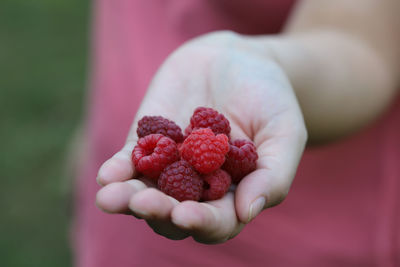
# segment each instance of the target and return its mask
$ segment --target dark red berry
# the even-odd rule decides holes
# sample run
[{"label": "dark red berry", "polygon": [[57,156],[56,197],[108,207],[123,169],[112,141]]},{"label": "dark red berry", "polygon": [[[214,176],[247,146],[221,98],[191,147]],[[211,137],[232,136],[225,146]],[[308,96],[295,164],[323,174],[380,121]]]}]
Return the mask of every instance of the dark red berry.
[{"label": "dark red berry", "polygon": [[188,135],[193,130],[201,128],[209,128],[216,134],[224,134],[229,137],[231,129],[229,121],[225,117],[224,115],[215,110],[211,108],[201,107],[195,108],[195,110],[190,120],[190,124],[185,130],[185,135]]},{"label": "dark red berry", "polygon": [[178,143],[183,141],[183,136],[181,128],[172,121],[160,116],[144,116],[138,123],[137,134],[139,138],[146,136],[150,134],[161,134],[165,136],[169,137]]},{"label": "dark red berry", "polygon": [[234,141],[230,144],[230,148],[228,153],[227,153],[225,162],[221,168],[225,170],[230,174],[232,179],[232,183],[239,183],[242,178],[248,174],[256,169],[257,162],[258,156],[256,148],[252,142],[247,140],[239,139]]},{"label": "dark red berry", "polygon": [[184,160],[180,160],[166,167],[161,174],[158,183],[158,188],[163,192],[171,196],[180,201],[191,200],[198,201],[202,195],[203,187],[203,181],[190,164]]},{"label": "dark red berry", "polygon": [[202,199],[206,201],[216,200],[222,198],[226,193],[228,191],[231,184],[231,177],[226,171],[219,169],[214,172],[210,174],[206,175],[203,176],[204,184],[204,188],[203,192]]}]

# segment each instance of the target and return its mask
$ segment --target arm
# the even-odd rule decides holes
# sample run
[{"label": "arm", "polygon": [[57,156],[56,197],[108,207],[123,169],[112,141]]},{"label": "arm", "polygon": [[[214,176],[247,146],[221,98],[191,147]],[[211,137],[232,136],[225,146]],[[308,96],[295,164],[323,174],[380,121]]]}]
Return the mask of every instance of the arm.
[{"label": "arm", "polygon": [[[352,8],[355,1],[335,1],[334,7],[329,1],[309,0],[301,3],[283,35],[251,37],[222,32],[214,33],[192,40],[178,49],[167,59],[154,78],[138,112],[125,147],[102,165],[97,178],[98,182],[104,186],[97,195],[97,203],[100,208],[110,213],[128,213],[145,220],[158,233],[172,239],[181,239],[191,236],[199,242],[208,243],[223,242],[233,237],[262,210],[279,204],[287,195],[307,138],[303,120],[304,116],[312,142],[324,141],[340,137],[358,129],[372,120],[387,106],[396,91],[398,63],[398,36],[396,30],[400,26],[390,14],[390,10],[396,10],[397,0],[373,1],[357,1],[360,6],[356,10]],[[136,179],[129,156],[136,141],[135,132],[137,121],[141,116],[163,114],[183,127],[194,107],[204,105],[215,108],[225,114],[231,121],[233,139],[242,138],[252,139],[256,144],[259,156],[257,170],[245,177],[234,192],[217,201],[198,203],[187,201],[180,203]],[[379,37],[382,31],[387,32],[386,37]]]},{"label": "arm", "polygon": [[400,18],[397,13],[400,8],[400,2],[396,0],[364,0],[348,1],[344,0],[336,1],[306,0],[301,2],[291,18],[283,34],[278,36],[254,37],[246,37],[244,41],[251,45],[251,49],[265,58],[274,59],[284,70],[288,76],[293,86],[302,109],[311,143],[334,139],[356,131],[370,122],[380,114],[390,102],[399,86],[400,70]]}]

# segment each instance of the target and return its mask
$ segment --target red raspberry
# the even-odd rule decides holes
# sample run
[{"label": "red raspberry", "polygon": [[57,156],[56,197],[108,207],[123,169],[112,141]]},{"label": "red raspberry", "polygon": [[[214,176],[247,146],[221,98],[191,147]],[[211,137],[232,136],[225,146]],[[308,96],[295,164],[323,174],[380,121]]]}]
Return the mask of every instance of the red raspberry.
[{"label": "red raspberry", "polygon": [[258,157],[257,153],[256,148],[252,142],[247,140],[242,139],[238,139],[230,144],[230,149],[226,157],[225,163],[223,164],[222,169],[226,170],[231,176],[233,183],[239,183],[242,178],[248,174],[256,169],[256,165]]},{"label": "red raspberry", "polygon": [[223,134],[219,134],[215,136],[211,129],[205,128],[202,129],[194,130],[185,140],[181,148],[181,154],[182,158],[189,162],[195,169],[201,173],[206,174],[210,173],[218,169],[224,163],[225,159],[225,155],[229,149],[229,145],[227,136]]},{"label": "red raspberry", "polygon": [[185,139],[189,136],[192,131],[193,130],[191,125],[190,124],[185,128],[184,132],[184,136],[183,138]]},{"label": "red raspberry", "polygon": [[137,144],[133,150],[132,155],[132,160],[137,170],[142,173],[146,176],[153,179],[157,179],[164,168],[175,161],[179,160],[179,155],[177,146],[175,142],[171,139],[160,134],[151,134],[139,139]]},{"label": "red raspberry", "polygon": [[187,135],[193,130],[201,128],[209,128],[216,134],[227,134],[228,138],[231,130],[229,122],[224,116],[215,110],[211,108],[201,107],[195,108],[195,110],[190,120],[190,125],[185,130],[185,134]]},{"label": "red raspberry", "polygon": [[181,151],[181,146],[182,148],[183,143],[177,143],[178,152],[179,151]]},{"label": "red raspberry", "polygon": [[163,116],[144,116],[138,123],[137,134],[139,138],[146,136],[150,134],[161,134],[165,136],[169,137],[178,143],[183,141],[183,136],[181,128],[172,121],[162,117]]},{"label": "red raspberry", "polygon": [[203,176],[204,184],[204,189],[202,197],[203,200],[208,201],[219,199],[223,197],[229,189],[229,188],[231,184],[231,177],[226,171],[219,169],[218,170],[210,174]]},{"label": "red raspberry", "polygon": [[163,192],[173,197],[179,201],[190,200],[198,201],[202,195],[203,189],[203,181],[193,168],[191,167],[189,163],[183,160],[180,160],[170,165],[163,170],[158,181],[158,188]]}]

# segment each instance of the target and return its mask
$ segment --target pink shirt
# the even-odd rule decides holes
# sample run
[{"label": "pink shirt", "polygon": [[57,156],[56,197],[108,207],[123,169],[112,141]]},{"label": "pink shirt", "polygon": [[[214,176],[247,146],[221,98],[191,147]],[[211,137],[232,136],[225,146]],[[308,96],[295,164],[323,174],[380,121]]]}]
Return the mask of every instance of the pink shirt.
[{"label": "pink shirt", "polygon": [[219,245],[208,245],[198,244],[189,238],[182,241],[171,241],[154,233],[144,222],[125,215],[110,215],[103,213],[94,206],[95,195],[99,187],[94,179],[101,164],[122,147],[132,120],[150,81],[155,72],[167,55],[185,41],[198,35],[215,30],[230,29],[241,33],[254,34],[276,33],[280,30],[293,4],[292,0],[249,0],[97,0],[95,4],[93,69],[87,132],[89,143],[88,157],[77,183],[76,215],[74,237],[74,245],[77,266],[85,267],[134,266],[375,266],[400,266],[400,99],[398,98],[390,110],[370,127],[351,137],[333,144],[307,149],[302,160],[291,191],[283,204],[262,213],[234,239]]}]

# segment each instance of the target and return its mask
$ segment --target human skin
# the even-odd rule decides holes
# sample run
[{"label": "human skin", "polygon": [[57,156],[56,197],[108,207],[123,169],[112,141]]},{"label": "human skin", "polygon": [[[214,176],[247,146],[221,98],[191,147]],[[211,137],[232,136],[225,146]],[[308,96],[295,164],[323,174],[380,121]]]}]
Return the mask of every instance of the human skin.
[{"label": "human skin", "polygon": [[[394,96],[398,85],[400,23],[393,10],[399,10],[399,2],[395,0],[379,0],[335,1],[308,0],[301,2],[291,18],[283,34],[253,37],[240,35],[230,32],[216,32],[195,39],[178,48],[162,65],[153,80],[135,118],[125,146],[101,166],[96,180],[104,187],[97,193],[97,206],[106,212],[131,214],[137,218],[144,219],[155,232],[171,239],[181,239],[191,236],[200,243],[221,243],[237,235],[245,225],[265,209],[279,204],[287,195],[308,138],[310,143],[319,143],[334,140],[357,131],[375,119],[387,107]],[[190,201],[179,202],[152,187],[151,183],[138,177],[130,160],[130,154],[137,140],[136,133],[137,122],[143,115],[162,115],[173,120],[182,127],[186,126],[193,111],[198,106],[207,106],[217,109],[231,121],[232,138],[246,138],[254,141],[259,155],[257,170],[245,177],[235,190],[219,200],[201,203]]]}]

